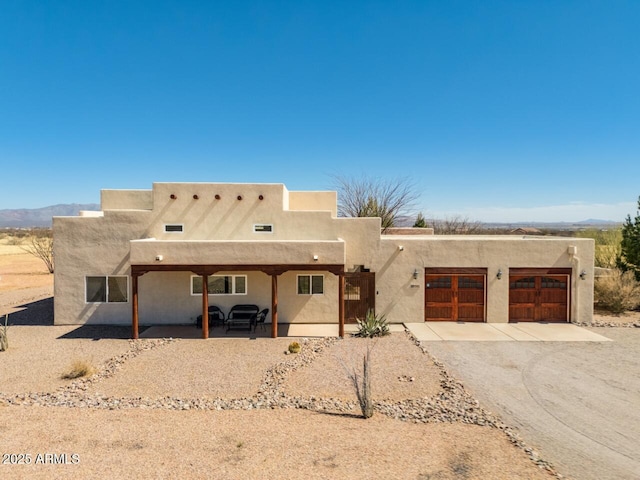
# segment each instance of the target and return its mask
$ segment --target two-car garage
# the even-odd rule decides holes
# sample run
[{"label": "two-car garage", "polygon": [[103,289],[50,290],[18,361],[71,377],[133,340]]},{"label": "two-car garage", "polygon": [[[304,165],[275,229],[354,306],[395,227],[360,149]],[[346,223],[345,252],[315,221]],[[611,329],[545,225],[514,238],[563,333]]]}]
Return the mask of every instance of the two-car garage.
[{"label": "two-car garage", "polygon": [[[425,268],[425,321],[449,321],[482,322],[487,321],[487,268]],[[571,269],[553,268],[510,268],[509,273],[509,322],[540,321],[566,322],[569,318]]]}]

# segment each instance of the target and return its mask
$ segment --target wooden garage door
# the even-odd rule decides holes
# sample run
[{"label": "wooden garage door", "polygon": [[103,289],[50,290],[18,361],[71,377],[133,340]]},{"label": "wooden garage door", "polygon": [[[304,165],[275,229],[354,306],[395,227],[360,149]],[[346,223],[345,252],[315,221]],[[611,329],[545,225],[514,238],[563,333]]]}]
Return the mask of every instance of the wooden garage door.
[{"label": "wooden garage door", "polygon": [[485,318],[485,284],[486,274],[479,274],[477,269],[469,273],[435,273],[427,269],[425,275],[425,321],[452,321],[483,322]]},{"label": "wooden garage door", "polygon": [[509,279],[509,322],[536,321],[546,321],[565,322],[569,320],[569,300],[570,269],[564,273],[559,273],[559,269],[545,269],[541,271],[517,269],[511,269]]}]

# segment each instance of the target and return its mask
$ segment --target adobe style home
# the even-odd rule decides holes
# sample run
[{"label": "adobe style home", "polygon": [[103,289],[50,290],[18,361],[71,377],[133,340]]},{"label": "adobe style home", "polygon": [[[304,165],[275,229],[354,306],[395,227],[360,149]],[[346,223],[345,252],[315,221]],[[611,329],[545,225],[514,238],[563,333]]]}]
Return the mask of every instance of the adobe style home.
[{"label": "adobe style home", "polygon": [[[53,224],[55,243],[55,323],[131,325],[133,338],[137,338],[139,325],[196,324],[198,315],[205,317],[212,304],[227,312],[236,304],[253,304],[269,310],[272,337],[276,337],[278,323],[334,323],[342,337],[345,323],[353,322],[371,308],[393,323],[444,321],[505,323],[529,321],[588,322],[592,320],[594,244],[590,239],[520,236],[437,236],[429,229],[395,229],[382,233],[380,218],[338,218],[336,191],[289,191],[281,184],[155,183],[151,190],[102,190],[100,212],[83,212],[77,217],[54,217]],[[202,336],[209,337],[208,322],[202,322]]]}]

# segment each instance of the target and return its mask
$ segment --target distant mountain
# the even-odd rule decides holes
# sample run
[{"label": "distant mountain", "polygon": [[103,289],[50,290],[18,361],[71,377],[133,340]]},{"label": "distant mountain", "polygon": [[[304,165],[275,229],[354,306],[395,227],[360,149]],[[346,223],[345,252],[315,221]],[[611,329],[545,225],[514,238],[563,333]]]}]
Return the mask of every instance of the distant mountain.
[{"label": "distant mountain", "polygon": [[592,219],[588,219],[578,222],[575,223],[580,224],[593,225],[606,224],[616,224],[621,222],[617,222],[610,220]]},{"label": "distant mountain", "polygon": [[61,204],[35,209],[8,209],[0,210],[0,227],[24,228],[35,227],[50,227],[52,224],[52,216],[77,216],[80,210],[91,210],[95,211],[100,209],[99,204]]}]

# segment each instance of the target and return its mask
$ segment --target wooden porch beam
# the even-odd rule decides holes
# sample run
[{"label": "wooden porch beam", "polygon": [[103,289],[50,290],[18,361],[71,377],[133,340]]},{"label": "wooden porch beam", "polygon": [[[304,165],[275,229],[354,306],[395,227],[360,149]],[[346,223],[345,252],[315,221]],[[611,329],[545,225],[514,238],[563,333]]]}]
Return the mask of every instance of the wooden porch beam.
[{"label": "wooden porch beam", "polygon": [[138,305],[138,274],[132,274],[132,339],[139,339],[139,328]]},{"label": "wooden porch beam", "polygon": [[339,282],[339,337],[344,338],[345,313],[344,302],[345,278],[344,273],[338,276]]},{"label": "wooden porch beam", "polygon": [[277,275],[273,274],[271,277],[272,281],[272,323],[271,334],[272,338],[277,338],[278,334],[278,286]]},{"label": "wooden porch beam", "polygon": [[226,265],[222,264],[200,264],[196,265],[176,264],[159,264],[131,265],[132,273],[142,274],[154,271],[189,271],[199,275],[207,274],[212,275],[219,272],[242,271],[260,271],[268,275],[278,274],[279,275],[289,271],[301,270],[304,271],[327,271],[336,275],[344,271],[344,265],[338,264],[269,264],[265,265],[247,264]]},{"label": "wooden porch beam", "polygon": [[208,275],[204,274],[202,277],[203,286],[202,291],[202,339],[209,339],[209,332],[208,301]]}]

